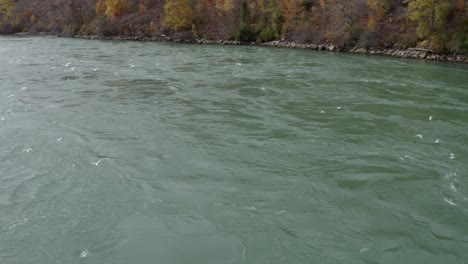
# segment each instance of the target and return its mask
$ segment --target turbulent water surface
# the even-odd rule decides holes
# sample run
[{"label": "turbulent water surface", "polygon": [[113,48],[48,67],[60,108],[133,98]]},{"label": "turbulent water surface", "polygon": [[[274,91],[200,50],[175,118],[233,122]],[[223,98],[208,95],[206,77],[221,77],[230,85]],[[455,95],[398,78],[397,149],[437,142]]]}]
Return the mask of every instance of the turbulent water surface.
[{"label": "turbulent water surface", "polygon": [[468,257],[468,66],[387,58],[256,47],[178,45],[174,44],[77,40],[73,39],[0,37],[0,264],[57,263],[191,263],[195,264],[246,263],[466,263]]}]

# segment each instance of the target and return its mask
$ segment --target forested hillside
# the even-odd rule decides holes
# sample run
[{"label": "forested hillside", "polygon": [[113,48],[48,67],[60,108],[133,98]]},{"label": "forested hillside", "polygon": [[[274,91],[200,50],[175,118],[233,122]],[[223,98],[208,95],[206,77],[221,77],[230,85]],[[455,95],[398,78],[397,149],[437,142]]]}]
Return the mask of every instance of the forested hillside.
[{"label": "forested hillside", "polygon": [[419,47],[447,53],[468,53],[468,10],[466,0],[15,0],[0,0],[0,33],[28,32],[33,33],[47,33],[68,35],[131,36],[150,37],[164,35],[187,39],[203,38],[208,39],[238,40],[246,42],[282,39],[299,42],[324,44],[329,43],[345,48],[354,46],[380,48],[394,48]]}]

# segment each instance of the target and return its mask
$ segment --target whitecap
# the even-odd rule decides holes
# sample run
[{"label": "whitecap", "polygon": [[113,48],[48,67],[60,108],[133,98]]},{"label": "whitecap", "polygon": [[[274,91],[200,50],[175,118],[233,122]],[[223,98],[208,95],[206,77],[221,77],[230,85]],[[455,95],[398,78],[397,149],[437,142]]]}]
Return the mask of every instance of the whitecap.
[{"label": "whitecap", "polygon": [[457,181],[456,177],[453,182],[451,182],[449,187],[452,191],[457,192],[457,188],[455,186],[455,182],[457,182]]},{"label": "whitecap", "polygon": [[445,197],[444,196],[444,201],[453,206],[456,206],[457,204],[453,202],[453,200],[449,198]]},{"label": "whitecap", "polygon": [[10,230],[18,226],[20,226],[26,223],[27,221],[28,223],[28,218],[26,218],[19,220],[15,220],[12,222],[11,223],[8,227],[9,231]]},{"label": "whitecap", "polygon": [[278,211],[274,211],[274,214],[279,215],[286,213],[288,211],[282,210]]},{"label": "whitecap", "polygon": [[416,134],[415,137],[417,137],[421,139],[423,138],[423,135],[421,134]]},{"label": "whitecap", "polygon": [[458,176],[457,175],[455,172],[453,173],[447,173],[449,174],[445,175],[445,179],[449,179],[450,178]]},{"label": "whitecap", "polygon": [[86,249],[80,253],[80,257],[82,258],[86,258],[89,254],[90,253],[89,250]]},{"label": "whitecap", "polygon": [[455,157],[454,153],[450,153],[450,157],[448,158],[452,159],[455,159]]},{"label": "whitecap", "polygon": [[438,138],[437,138],[434,143],[438,144],[439,142],[440,144],[440,139]]},{"label": "whitecap", "polygon": [[434,116],[429,116],[429,121],[432,121],[433,117]]}]

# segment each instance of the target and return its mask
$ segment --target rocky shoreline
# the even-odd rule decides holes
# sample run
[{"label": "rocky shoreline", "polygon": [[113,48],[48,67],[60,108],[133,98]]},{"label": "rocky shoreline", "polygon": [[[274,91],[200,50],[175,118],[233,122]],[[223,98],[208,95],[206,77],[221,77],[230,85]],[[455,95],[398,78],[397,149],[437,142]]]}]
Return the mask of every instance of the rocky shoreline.
[{"label": "rocky shoreline", "polygon": [[356,47],[349,49],[339,48],[341,47],[331,44],[322,44],[300,43],[292,41],[281,41],[277,40],[268,42],[248,42],[248,43],[232,40],[218,40],[196,39],[171,38],[164,35],[152,37],[130,36],[131,37],[114,36],[108,37],[93,35],[75,35],[74,38],[97,40],[140,41],[148,41],[159,42],[163,41],[177,43],[212,45],[248,45],[274,47],[281,48],[298,49],[322,51],[335,52],[345,52],[355,54],[380,55],[398,58],[421,59],[433,61],[451,62],[460,63],[468,63],[468,56],[459,54],[451,55],[437,53],[431,50],[418,48],[398,49],[379,49]]}]

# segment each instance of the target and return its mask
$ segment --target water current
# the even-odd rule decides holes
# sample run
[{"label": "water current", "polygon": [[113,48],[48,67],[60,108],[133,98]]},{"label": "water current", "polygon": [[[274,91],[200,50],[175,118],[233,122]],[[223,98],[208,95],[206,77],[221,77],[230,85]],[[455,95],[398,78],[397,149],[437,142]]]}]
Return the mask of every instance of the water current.
[{"label": "water current", "polygon": [[4,37],[0,38],[0,264],[99,263],[227,264],[242,263],[264,264],[283,263],[468,263],[468,65],[438,63],[382,57],[281,49],[252,46],[205,46],[158,43],[98,41],[42,37]]}]

